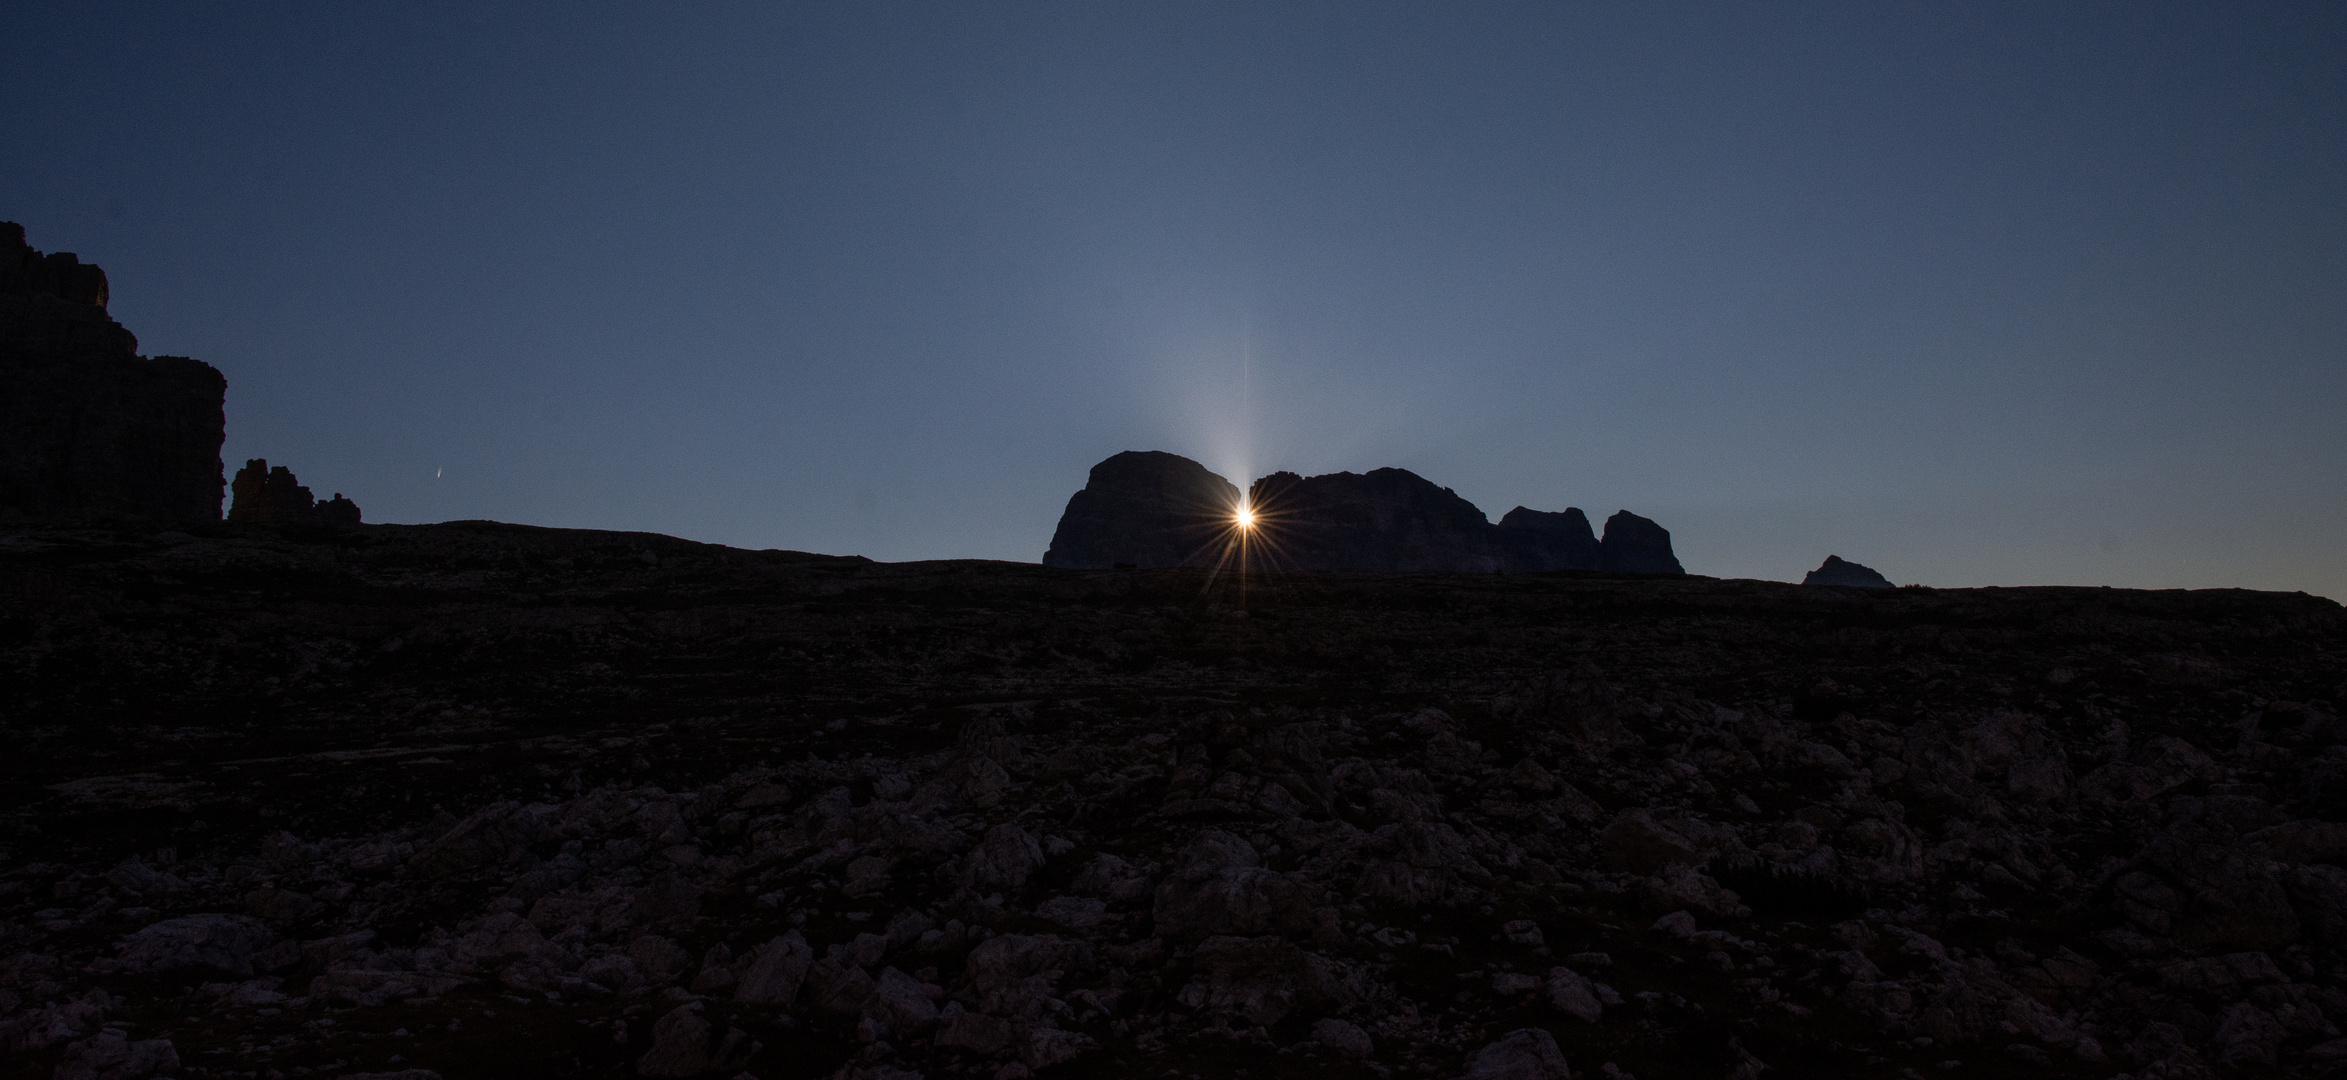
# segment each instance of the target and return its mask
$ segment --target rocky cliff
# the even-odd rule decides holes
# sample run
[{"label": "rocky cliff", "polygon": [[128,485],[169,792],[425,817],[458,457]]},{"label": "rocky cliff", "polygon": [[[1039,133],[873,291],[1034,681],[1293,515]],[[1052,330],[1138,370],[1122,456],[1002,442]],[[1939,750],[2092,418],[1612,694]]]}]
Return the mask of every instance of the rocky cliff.
[{"label": "rocky cliff", "polygon": [[1344,472],[1306,478],[1291,472],[1276,472],[1255,481],[1249,498],[1262,520],[1264,565],[1274,569],[1325,570],[1492,572],[1509,568],[1510,561],[1493,526],[1473,503],[1406,470],[1387,468],[1363,474]]},{"label": "rocky cliff", "polygon": [[1071,497],[1043,561],[1048,566],[1079,568],[1213,566],[1240,495],[1235,486],[1192,460],[1168,453],[1125,451],[1094,465],[1085,488]]},{"label": "rocky cliff", "polygon": [[1625,573],[1680,574],[1685,573],[1674,554],[1669,532],[1654,521],[1623,510],[1607,519],[1597,569]]},{"label": "rocky cliff", "polygon": [[1529,569],[1563,570],[1597,569],[1601,557],[1601,547],[1584,512],[1576,507],[1558,513],[1537,511],[1518,506],[1502,518],[1497,528],[1501,545],[1506,550],[1512,566]]},{"label": "rocky cliff", "polygon": [[21,225],[0,221],[0,519],[135,519],[162,521],[218,521],[223,482],[219,452],[224,436],[225,378],[208,364],[185,357],[140,357],[135,336],[107,315],[108,285],[103,271],[69,253],[44,254],[27,245]]},{"label": "rocky cliff", "polygon": [[[1580,570],[1681,574],[1668,532],[1652,521],[1624,511],[1608,520],[1603,542],[1594,535],[1584,511],[1542,512],[1518,506],[1494,526],[1473,503],[1406,470],[1389,468],[1362,474],[1343,472],[1311,477],[1280,471],[1254,481],[1246,500],[1258,517],[1250,549],[1252,565],[1278,570],[1521,572]],[[1072,497],[1043,562],[1067,568],[1214,566],[1224,561],[1234,539],[1233,518],[1240,502],[1237,487],[1190,459],[1163,452],[1125,452],[1095,466],[1087,487]]]}]

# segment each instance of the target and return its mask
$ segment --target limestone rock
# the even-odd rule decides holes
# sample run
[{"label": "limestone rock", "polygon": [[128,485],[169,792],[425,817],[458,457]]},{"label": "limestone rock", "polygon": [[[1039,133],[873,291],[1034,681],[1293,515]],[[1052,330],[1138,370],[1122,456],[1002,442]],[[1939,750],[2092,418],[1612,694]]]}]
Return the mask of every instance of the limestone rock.
[{"label": "limestone rock", "polygon": [[1507,555],[1512,569],[1524,572],[1597,569],[1600,561],[1600,544],[1585,513],[1575,506],[1558,513],[1537,511],[1518,506],[1503,517],[1497,527],[1501,544]]},{"label": "limestone rock", "polygon": [[120,945],[120,958],[126,966],[135,971],[163,971],[186,967],[200,967],[243,976],[252,975],[252,953],[276,942],[278,935],[260,920],[247,916],[220,914],[198,914],[163,920],[131,934]]},{"label": "limestone rock", "polygon": [[1568,967],[1559,966],[1551,969],[1545,980],[1547,998],[1555,1008],[1584,1022],[1595,1023],[1601,1018],[1603,1007],[1590,980]]},{"label": "limestone rock", "polygon": [[1361,474],[1343,472],[1306,478],[1290,472],[1273,473],[1254,482],[1249,498],[1261,518],[1268,567],[1297,570],[1437,571],[1490,572],[1508,567],[1496,532],[1480,510],[1465,499],[1405,470],[1388,468]]},{"label": "limestone rock", "polygon": [[1182,990],[1178,999],[1189,1008],[1238,1017],[1251,1025],[1271,1026],[1299,1010],[1307,1012],[1341,1007],[1362,998],[1366,988],[1361,977],[1344,964],[1302,950],[1288,940],[1274,936],[1251,938],[1223,936],[1204,940],[1192,957],[1196,978]]},{"label": "limestone rock", "polygon": [[1049,1008],[1054,984],[1065,975],[1090,970],[1095,962],[1091,946],[1052,935],[1006,934],[987,939],[968,954],[967,971],[985,1012],[1015,1019],[1039,1018]]},{"label": "limestone rock", "polygon": [[1478,1051],[1470,1063],[1465,1076],[1466,1080],[1570,1080],[1571,1072],[1553,1037],[1548,1032],[1535,1028],[1527,1028],[1514,1031]]},{"label": "limestone rock", "polygon": [[14,222],[0,222],[0,295],[13,296],[39,295],[104,310],[109,302],[108,280],[102,269],[96,265],[80,263],[76,253],[58,252],[45,255],[27,245],[23,226]]},{"label": "limestone rock", "polygon": [[211,366],[185,357],[140,357],[135,337],[107,315],[108,286],[103,271],[65,252],[44,255],[27,245],[21,225],[0,221],[0,434],[0,520],[125,519],[165,522],[218,521],[223,482],[219,451],[224,438],[225,379]]},{"label": "limestone rock", "polygon": [[1313,1038],[1322,1045],[1348,1058],[1364,1059],[1374,1056],[1374,1045],[1370,1037],[1360,1026],[1334,1017],[1317,1020],[1312,1029]]},{"label": "limestone rock", "polygon": [[[1243,552],[1249,567],[1279,571],[1520,572],[1603,569],[1647,573],[1681,573],[1665,529],[1625,511],[1607,523],[1609,541],[1601,543],[1578,507],[1552,513],[1516,506],[1495,526],[1468,500],[1404,469],[1387,468],[1360,474],[1341,472],[1309,477],[1280,471],[1254,481],[1245,499],[1257,521]],[[1243,553],[1233,518],[1241,500],[1236,487],[1193,461],[1164,452],[1124,452],[1095,465],[1086,487],[1069,500],[1044,564],[1072,568],[1237,566]]]},{"label": "limestone rock", "polygon": [[1260,865],[1259,853],[1244,839],[1218,829],[1207,829],[1198,834],[1184,852],[1183,868],[1167,876],[1154,897],[1154,920],[1159,936],[1192,940],[1214,935],[1315,934],[1335,916],[1312,888]]},{"label": "limestone rock", "polygon": [[865,1007],[867,1013],[884,1022],[892,1033],[904,1037],[926,1030],[937,1023],[939,1012],[932,998],[943,995],[943,988],[921,982],[892,966],[883,970]]},{"label": "limestone rock", "polygon": [[1666,574],[1676,575],[1685,573],[1673,552],[1669,531],[1653,521],[1623,510],[1608,518],[1600,545],[1599,569],[1612,572]]},{"label": "limestone rock", "polygon": [[1821,566],[1805,575],[1802,585],[1823,585],[1864,588],[1892,588],[1892,583],[1875,570],[1830,554]]},{"label": "limestone rock", "polygon": [[1678,832],[1659,822],[1646,810],[1630,810],[1622,813],[1600,833],[1600,839],[1608,864],[1615,868],[1641,874],[1651,874],[1670,864],[1694,865],[1703,861],[1697,845]]},{"label": "limestone rock", "polygon": [[271,467],[265,459],[251,459],[236,475],[231,485],[232,499],[229,520],[236,522],[283,524],[358,525],[362,519],[357,505],[338,492],[330,500],[320,501],[284,466]]},{"label": "limestone rock", "polygon": [[1219,543],[1238,504],[1240,493],[1233,484],[1193,461],[1170,453],[1128,451],[1113,456],[1092,467],[1086,487],[1071,497],[1043,561],[1046,566],[1107,569],[1121,564],[1139,567],[1214,566],[1219,553]]},{"label": "limestone rock", "polygon": [[1004,823],[990,829],[981,843],[969,853],[964,876],[965,882],[974,888],[984,890],[1018,888],[1044,862],[1044,856],[1040,844],[1031,835],[1014,823]]},{"label": "limestone rock", "polygon": [[[510,1062],[596,1060],[604,1072],[834,1076],[844,1080],[1248,1070],[1254,1075],[1560,1076],[1534,1026],[1592,1073],[1756,1077],[1766,1068],[1727,1033],[1788,1068],[1865,1042],[1901,1068],[2314,1077],[2346,1061],[2347,831],[2347,745],[2334,727],[2347,616],[2329,601],[2222,591],[1882,590],[1850,626],[1848,594],[1747,582],[1410,575],[1311,582],[1245,621],[1192,613],[1200,574],[1095,574],[957,565],[931,603],[893,583],[865,601],[839,591],[870,563],[665,544],[713,567],[667,583],[653,613],[622,619],[496,615],[539,575],[589,606],[638,603],[647,537],[475,525],[203,530],[70,559],[0,551],[10,705],[54,731],[16,763],[39,812],[9,819],[0,885],[0,1058],[100,1080],[132,1064],[134,1041],[171,1039],[209,1075]],[[169,728],[175,694],[203,684],[280,686],[340,721],[303,735],[281,726]],[[547,734],[528,701],[565,720],[616,688],[678,721]],[[432,609],[387,618],[376,595],[332,616],[352,577],[418,586]],[[596,664],[668,656],[729,673],[726,687],[697,691],[662,665],[631,685]],[[291,675],[306,656],[365,675],[360,698]],[[1166,670],[1118,670],[1105,644],[1165,642]],[[516,702],[479,716],[446,689],[509,683]],[[770,615],[721,616],[750,587],[772,591]],[[363,721],[388,707],[409,737]],[[255,567],[287,568],[255,594]]]},{"label": "limestone rock", "polygon": [[957,1003],[949,1003],[940,1013],[941,1028],[935,1037],[935,1044],[942,1048],[964,1050],[982,1056],[991,1056],[1007,1048],[1015,1035],[1010,1021],[981,1012],[966,1011]]},{"label": "limestone rock", "polygon": [[654,1027],[652,1048],[638,1061],[637,1070],[640,1075],[656,1077],[688,1077],[698,1075],[710,1067],[709,1043],[713,1027],[702,1017],[700,1003],[684,1004],[662,1016]]},{"label": "limestone rock", "polygon": [[55,1080],[138,1080],[179,1069],[180,1061],[172,1042],[166,1039],[130,1041],[120,1030],[108,1029],[93,1038],[70,1045],[63,1060],[52,1074]]}]

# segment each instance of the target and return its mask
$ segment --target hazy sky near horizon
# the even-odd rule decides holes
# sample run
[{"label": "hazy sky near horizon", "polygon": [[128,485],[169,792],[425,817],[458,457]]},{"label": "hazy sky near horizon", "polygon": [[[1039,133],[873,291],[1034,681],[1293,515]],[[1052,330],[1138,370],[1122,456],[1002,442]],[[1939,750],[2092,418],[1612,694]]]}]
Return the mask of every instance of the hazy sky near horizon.
[{"label": "hazy sky near horizon", "polygon": [[1402,466],[1458,491],[1496,518],[1513,506],[1638,511],[1668,526],[1691,572],[1793,580],[1834,552],[1909,583],[2293,588],[2347,598],[2347,6],[2335,4],[1557,4],[7,5],[0,19],[0,217],[109,271],[117,316],[151,353],[202,357],[229,377],[227,460],[266,457],[387,522],[487,518],[879,557],[1037,559],[1090,465],[1124,448],[1182,452],[1233,478]]}]

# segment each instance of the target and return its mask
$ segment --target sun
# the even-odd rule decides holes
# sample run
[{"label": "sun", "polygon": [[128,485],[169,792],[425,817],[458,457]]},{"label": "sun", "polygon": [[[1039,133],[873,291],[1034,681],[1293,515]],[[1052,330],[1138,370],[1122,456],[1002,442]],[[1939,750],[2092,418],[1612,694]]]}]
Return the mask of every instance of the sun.
[{"label": "sun", "polygon": [[1255,524],[1255,515],[1251,508],[1246,506],[1240,506],[1235,510],[1233,520],[1237,528],[1244,530],[1253,528]]}]

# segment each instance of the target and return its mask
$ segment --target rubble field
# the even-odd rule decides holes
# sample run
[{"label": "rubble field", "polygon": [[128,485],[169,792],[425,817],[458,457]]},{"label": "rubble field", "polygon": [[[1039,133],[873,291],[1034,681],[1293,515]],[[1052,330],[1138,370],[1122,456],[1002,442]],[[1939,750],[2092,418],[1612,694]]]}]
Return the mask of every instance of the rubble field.
[{"label": "rubble field", "polygon": [[82,1080],[251,1077],[1074,1077],[2154,1077],[2347,1075],[2347,622],[2338,603],[2298,594],[2081,589],[1871,590],[1597,573],[1213,576],[1203,570],[1077,571],[991,562],[891,563],[475,522],[425,526],[0,530],[0,1075]]}]

